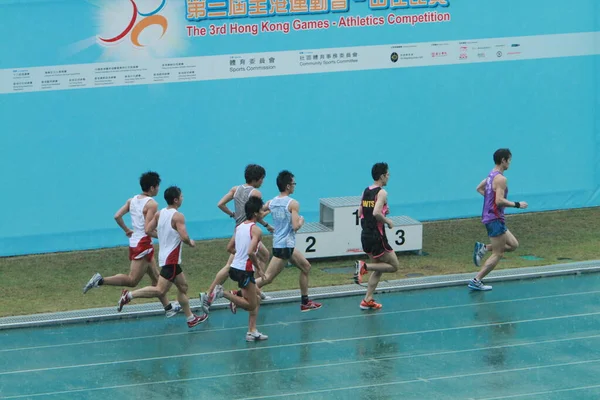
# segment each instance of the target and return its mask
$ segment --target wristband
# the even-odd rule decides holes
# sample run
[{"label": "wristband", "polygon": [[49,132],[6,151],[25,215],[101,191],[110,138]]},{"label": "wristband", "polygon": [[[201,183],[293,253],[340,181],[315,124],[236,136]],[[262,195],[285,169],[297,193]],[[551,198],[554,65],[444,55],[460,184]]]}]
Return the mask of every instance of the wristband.
[{"label": "wristband", "polygon": [[514,202],[515,204],[515,208],[520,208],[520,202]]},{"label": "wristband", "polygon": [[231,218],[235,218],[235,214],[231,214],[230,217]]}]

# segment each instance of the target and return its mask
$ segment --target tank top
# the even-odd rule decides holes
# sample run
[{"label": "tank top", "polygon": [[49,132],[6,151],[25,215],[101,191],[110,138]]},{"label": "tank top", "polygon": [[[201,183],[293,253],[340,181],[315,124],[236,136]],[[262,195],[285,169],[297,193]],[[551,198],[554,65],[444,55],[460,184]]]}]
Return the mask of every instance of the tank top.
[{"label": "tank top", "polygon": [[152,199],[150,196],[140,195],[135,195],[130,201],[129,212],[131,217],[131,221],[133,230],[133,234],[129,239],[129,246],[135,248],[139,243],[142,239],[148,236],[145,231],[145,219],[143,211],[146,204]]},{"label": "tank top", "polygon": [[248,252],[250,248],[252,236],[252,227],[256,224],[253,222],[244,222],[236,227],[235,236],[235,243],[236,251],[234,259],[230,267],[240,270],[252,272],[254,269],[252,262],[248,256]]},{"label": "tank top", "polygon": [[[496,176],[500,174],[501,175],[500,171],[492,170],[486,179],[483,208],[482,215],[482,223],[485,224],[489,223],[495,220],[505,221],[504,212],[504,207],[500,207],[496,205],[496,193],[493,188],[493,181]],[[504,197],[507,198],[508,194],[508,186],[505,191]]]},{"label": "tank top", "polygon": [[172,226],[172,219],[177,210],[173,208],[163,208],[160,212],[157,229],[159,245],[159,264],[161,267],[167,265],[181,264],[181,252],[182,242],[179,234]]},{"label": "tank top", "polygon": [[289,210],[289,205],[293,199],[288,196],[276,197],[270,201],[269,206],[272,215],[274,228],[273,239],[273,248],[295,248],[295,231],[293,230],[291,214]]},{"label": "tank top", "polygon": [[237,226],[246,220],[245,206],[251,194],[255,189],[253,186],[245,185],[245,184],[237,187],[233,197],[235,210],[234,213],[234,218]]},{"label": "tank top", "polygon": [[[382,188],[382,187],[373,185],[366,188],[363,192],[361,201],[362,211],[361,221],[362,233],[370,235],[377,233],[381,235],[385,235],[384,224],[376,219],[373,214],[378,195]],[[386,216],[389,212],[389,208],[386,202],[383,207],[382,212]]]}]

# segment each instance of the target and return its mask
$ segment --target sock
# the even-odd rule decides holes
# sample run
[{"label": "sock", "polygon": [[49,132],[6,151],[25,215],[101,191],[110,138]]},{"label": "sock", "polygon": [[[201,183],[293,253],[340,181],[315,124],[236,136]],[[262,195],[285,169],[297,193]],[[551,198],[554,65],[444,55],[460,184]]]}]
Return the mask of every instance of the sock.
[{"label": "sock", "polygon": [[308,304],[309,300],[308,295],[302,295],[301,297],[301,301],[303,305],[304,305]]},{"label": "sock", "polygon": [[169,305],[164,307],[164,310],[167,311],[171,310],[173,308],[171,303],[169,303]]},{"label": "sock", "polygon": [[128,292],[127,294],[127,298],[130,300],[131,300],[133,299],[132,292]]},{"label": "sock", "polygon": [[188,317],[187,320],[189,322],[193,320],[194,320],[195,317],[196,316],[192,314],[192,316]]},{"label": "sock", "polygon": [[104,280],[102,277],[98,282],[98,284],[99,286],[104,284]]}]

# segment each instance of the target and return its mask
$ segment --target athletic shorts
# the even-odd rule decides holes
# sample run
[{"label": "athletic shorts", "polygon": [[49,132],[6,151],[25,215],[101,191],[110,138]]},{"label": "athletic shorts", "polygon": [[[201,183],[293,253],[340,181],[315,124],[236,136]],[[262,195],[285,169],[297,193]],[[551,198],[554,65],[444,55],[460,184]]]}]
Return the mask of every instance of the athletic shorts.
[{"label": "athletic shorts", "polygon": [[238,269],[232,267],[229,270],[229,277],[238,283],[238,287],[242,289],[247,287],[251,283],[255,283],[254,272],[252,271],[246,271]]},{"label": "athletic shorts", "polygon": [[393,250],[389,244],[386,236],[378,233],[364,233],[364,231],[361,235],[361,240],[363,251],[367,254],[374,258],[378,258],[387,253],[393,252]]},{"label": "athletic shorts", "polygon": [[500,220],[494,220],[490,222],[485,224],[487,231],[489,237],[496,237],[500,236],[506,232],[507,230],[506,226],[504,222]]},{"label": "athletic shorts", "polygon": [[141,239],[138,243],[136,247],[129,247],[129,259],[130,261],[143,259],[147,261],[151,261],[154,255],[154,248],[152,244],[152,239],[148,236]]},{"label": "athletic shorts", "polygon": [[294,251],[294,248],[273,248],[273,257],[277,257],[277,258],[285,260],[289,260],[291,258]]},{"label": "athletic shorts", "polygon": [[177,276],[178,275],[182,273],[181,265],[177,264],[169,264],[171,265],[166,265],[161,267],[160,276],[161,276],[171,282],[175,282],[174,281]]}]

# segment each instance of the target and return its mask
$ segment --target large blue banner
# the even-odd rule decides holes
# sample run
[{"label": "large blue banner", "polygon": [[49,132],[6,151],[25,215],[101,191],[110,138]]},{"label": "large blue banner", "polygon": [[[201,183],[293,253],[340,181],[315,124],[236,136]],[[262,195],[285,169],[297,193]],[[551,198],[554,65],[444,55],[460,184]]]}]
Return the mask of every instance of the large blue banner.
[{"label": "large blue banner", "polygon": [[188,0],[0,1],[0,114],[3,150],[0,159],[5,191],[0,204],[5,211],[0,236],[0,256],[123,245],[127,243],[111,216],[138,189],[137,178],[148,169],[159,171],[164,187],[175,183],[183,189],[186,201],[182,209],[195,239],[229,236],[234,226],[215,206],[230,187],[243,182],[243,168],[252,161],[268,169],[263,192],[266,197],[276,196],[275,176],[281,169],[291,169],[298,183],[296,197],[307,220],[317,220],[318,198],[357,195],[370,183],[370,166],[378,160],[391,164],[390,201],[393,212],[424,220],[476,216],[481,212],[481,200],[474,188],[493,166],[492,153],[501,146],[513,150],[513,165],[507,173],[511,196],[528,201],[532,211],[600,205],[599,5],[592,0],[568,4],[560,0],[535,0],[511,4],[490,0]]}]

